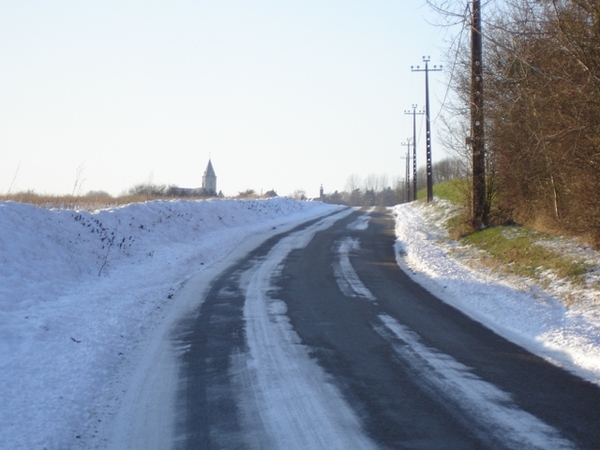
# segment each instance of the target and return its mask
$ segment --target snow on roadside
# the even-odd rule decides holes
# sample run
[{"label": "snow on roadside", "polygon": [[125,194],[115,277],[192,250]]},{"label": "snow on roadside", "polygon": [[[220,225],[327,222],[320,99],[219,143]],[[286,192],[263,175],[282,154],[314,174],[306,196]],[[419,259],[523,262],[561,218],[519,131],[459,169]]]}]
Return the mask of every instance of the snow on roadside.
[{"label": "snow on roadside", "polygon": [[336,210],[335,206],[279,198],[267,200],[157,201],[90,213],[71,210],[50,210],[13,202],[0,202],[0,399],[0,441],[5,449],[58,449],[75,447],[83,430],[94,415],[93,406],[99,394],[105,391],[119,366],[134,355],[174,306],[175,292],[188,277],[225,258],[242,245],[258,245],[257,239],[268,237],[274,229],[283,230],[303,221]]},{"label": "snow on roadside", "polygon": [[396,220],[396,251],[398,263],[418,282],[444,301],[454,306],[501,335],[534,353],[567,369],[592,382],[600,385],[600,317],[594,308],[572,306],[568,308],[555,297],[535,286],[520,279],[497,275],[488,271],[476,270],[466,264],[468,255],[459,256],[452,250],[455,243],[447,238],[445,231],[433,217],[432,208],[422,204],[402,204],[393,209]]}]

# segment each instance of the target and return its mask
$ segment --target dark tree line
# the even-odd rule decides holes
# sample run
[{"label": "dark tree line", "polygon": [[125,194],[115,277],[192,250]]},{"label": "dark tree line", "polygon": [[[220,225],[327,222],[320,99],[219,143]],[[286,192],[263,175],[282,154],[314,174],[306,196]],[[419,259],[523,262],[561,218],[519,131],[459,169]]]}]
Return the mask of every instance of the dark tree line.
[{"label": "dark tree line", "polygon": [[[357,175],[353,175],[348,178],[345,191],[323,194],[322,202],[352,206],[370,207],[377,206],[391,206],[412,200],[412,194],[407,196],[406,179],[398,179],[390,184],[386,175],[369,175],[365,180],[361,180]],[[447,158],[432,165],[433,180],[434,184],[459,178],[463,178],[467,175],[463,162],[458,158]],[[419,190],[426,188],[426,167],[420,167],[417,172],[417,185]],[[409,187],[412,189],[412,180]]]},{"label": "dark tree line", "polygon": [[357,188],[350,191],[335,192],[328,194],[324,194],[321,200],[326,203],[346,205],[349,206],[362,206],[366,207],[377,206],[391,206],[404,202],[404,195],[399,188],[386,187],[380,190],[366,189]]},{"label": "dark tree line", "polygon": [[[488,14],[484,23],[484,75],[487,175],[488,190],[496,219],[513,221],[534,226],[540,229],[585,237],[595,246],[600,246],[600,3],[595,0],[508,0],[497,10]],[[469,107],[469,80],[470,74],[468,40],[463,40],[459,45],[457,67],[451,84],[459,100],[452,114],[465,113]],[[461,150],[460,137],[469,135],[464,125],[454,122],[448,124],[456,133],[453,146]]]},{"label": "dark tree line", "polygon": [[160,198],[162,197],[169,198],[180,198],[193,197],[198,198],[221,197],[224,195],[220,192],[218,194],[213,191],[207,190],[203,188],[182,188],[171,185],[158,185],[150,183],[142,183],[134,186],[127,191],[127,195],[138,196],[144,196]]}]

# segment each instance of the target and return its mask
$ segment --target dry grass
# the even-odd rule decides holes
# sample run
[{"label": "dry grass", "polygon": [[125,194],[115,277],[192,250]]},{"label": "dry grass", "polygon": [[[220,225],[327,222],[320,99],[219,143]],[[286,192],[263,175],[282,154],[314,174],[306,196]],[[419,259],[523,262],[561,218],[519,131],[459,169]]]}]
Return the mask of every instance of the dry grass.
[{"label": "dry grass", "polygon": [[40,207],[51,209],[65,209],[84,210],[91,211],[121,206],[136,203],[140,203],[157,200],[171,200],[178,199],[193,200],[204,199],[207,197],[195,197],[191,196],[183,197],[174,197],[143,195],[126,195],[115,197],[105,195],[95,196],[61,196],[43,195],[30,192],[19,193],[4,195],[0,195],[0,201],[10,201],[34,205]]},{"label": "dry grass", "polygon": [[513,273],[517,275],[539,280],[544,272],[549,272],[560,278],[567,279],[573,283],[577,284],[581,283],[589,268],[581,259],[570,256],[554,250],[549,246],[543,245],[543,241],[547,241],[551,238],[522,227],[512,226],[514,227],[493,227],[472,234],[463,238],[462,243],[470,244],[485,251],[490,256],[506,267]]}]

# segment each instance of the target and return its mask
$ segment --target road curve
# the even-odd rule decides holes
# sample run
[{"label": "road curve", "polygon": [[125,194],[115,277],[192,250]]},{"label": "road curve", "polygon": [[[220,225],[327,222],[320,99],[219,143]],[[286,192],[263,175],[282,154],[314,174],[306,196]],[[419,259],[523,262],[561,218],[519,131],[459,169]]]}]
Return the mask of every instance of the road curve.
[{"label": "road curve", "polygon": [[394,253],[393,219],[384,210],[370,213],[349,211],[308,223],[273,238],[226,270],[213,282],[200,309],[179,324],[175,338],[177,348],[185,348],[181,361],[178,430],[174,448],[296,448],[300,449],[385,448],[435,449],[462,448],[524,449],[597,448],[600,441],[600,389],[544,361],[500,337],[425,291],[398,268]]}]

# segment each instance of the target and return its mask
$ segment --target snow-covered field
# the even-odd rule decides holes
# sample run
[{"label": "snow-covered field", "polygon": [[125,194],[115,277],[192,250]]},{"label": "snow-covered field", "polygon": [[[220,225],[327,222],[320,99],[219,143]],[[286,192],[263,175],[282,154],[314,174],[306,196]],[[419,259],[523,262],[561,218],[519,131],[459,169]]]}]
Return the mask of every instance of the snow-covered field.
[{"label": "snow-covered field", "polygon": [[76,447],[81,440],[89,440],[90,421],[111,416],[122,402],[124,385],[118,378],[134,374],[132,365],[143,360],[142,353],[148,350],[150,341],[163,329],[163,323],[193,305],[181,304],[180,290],[185,281],[201,273],[208,277],[270,236],[311,218],[334,211],[339,207],[280,198],[269,200],[235,200],[151,202],[91,213],[69,210],[50,210],[12,202],[0,204],[0,449],[62,449]]},{"label": "snow-covered field", "polygon": [[[55,449],[102,446],[93,432],[116,415],[128,406],[130,379],[154,368],[144,369],[147,352],[156,351],[170,322],[202,301],[191,293],[190,285],[198,286],[274,233],[292,228],[296,224],[340,209],[334,206],[281,199],[235,201],[235,200],[152,202],[91,213],[68,210],[49,210],[16,203],[0,203],[0,449]],[[565,309],[555,298],[521,282],[475,271],[449,255],[453,245],[439,238],[444,235],[430,209],[422,206],[403,205],[396,207],[399,263],[431,291],[506,337],[600,385],[600,320],[593,310]]]}]

